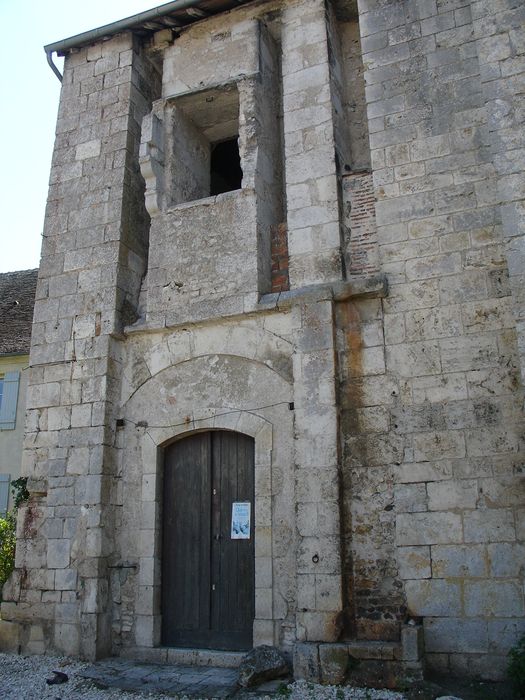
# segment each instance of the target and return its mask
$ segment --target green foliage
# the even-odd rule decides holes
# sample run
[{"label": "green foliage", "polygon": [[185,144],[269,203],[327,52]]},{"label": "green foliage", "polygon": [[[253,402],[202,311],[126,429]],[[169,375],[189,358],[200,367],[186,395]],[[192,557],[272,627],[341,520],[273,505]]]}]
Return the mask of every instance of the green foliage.
[{"label": "green foliage", "polygon": [[514,647],[513,646],[509,653],[509,658],[510,658],[507,669],[508,675],[512,682],[517,696],[521,698],[525,696],[525,636],[524,634]]},{"label": "green foliage", "polygon": [[3,586],[7,580],[14,568],[16,540],[16,513],[19,506],[29,498],[29,493],[27,489],[27,477],[22,477],[11,482],[11,487],[14,503],[14,510],[6,514],[5,518],[0,518],[0,601]]},{"label": "green foliage", "polygon": [[1,589],[14,568],[15,550],[16,539],[15,535],[16,531],[16,517],[15,513],[7,513],[6,518],[0,518],[0,601],[1,599]]},{"label": "green foliage", "polygon": [[281,683],[278,688],[277,693],[278,697],[285,698],[289,698],[292,692],[291,688],[287,684],[283,683]]},{"label": "green foliage", "polygon": [[29,499],[29,492],[27,489],[27,477],[21,477],[11,482],[11,490],[13,495],[14,503],[14,508],[17,509],[21,504]]}]

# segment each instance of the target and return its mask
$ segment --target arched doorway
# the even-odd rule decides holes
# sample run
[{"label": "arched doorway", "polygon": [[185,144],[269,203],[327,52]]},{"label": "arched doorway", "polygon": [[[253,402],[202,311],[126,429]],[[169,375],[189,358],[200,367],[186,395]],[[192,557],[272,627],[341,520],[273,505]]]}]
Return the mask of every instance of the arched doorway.
[{"label": "arched doorway", "polygon": [[254,598],[254,439],[232,431],[208,431],[194,434],[173,443],[165,450],[163,504],[162,581],[162,643],[167,646],[242,650],[251,648],[253,640]]}]

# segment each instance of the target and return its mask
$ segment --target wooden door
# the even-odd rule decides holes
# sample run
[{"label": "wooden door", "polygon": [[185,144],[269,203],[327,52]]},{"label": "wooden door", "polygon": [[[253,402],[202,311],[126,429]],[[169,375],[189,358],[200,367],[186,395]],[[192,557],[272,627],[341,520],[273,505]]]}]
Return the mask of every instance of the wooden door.
[{"label": "wooden door", "polygon": [[[172,444],[165,452],[163,515],[162,600],[162,644],[169,646],[241,650],[251,648],[254,612],[254,443],[251,437],[228,431],[211,431],[193,435]],[[231,539],[232,504],[237,502],[249,502],[251,506],[251,526],[249,539]]]}]

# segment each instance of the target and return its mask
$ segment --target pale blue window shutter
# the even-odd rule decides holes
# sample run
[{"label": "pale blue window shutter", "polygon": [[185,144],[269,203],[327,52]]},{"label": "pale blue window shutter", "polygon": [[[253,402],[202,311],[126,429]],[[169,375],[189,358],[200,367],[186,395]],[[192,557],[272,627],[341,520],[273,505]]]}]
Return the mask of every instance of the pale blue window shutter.
[{"label": "pale blue window shutter", "polygon": [[9,494],[10,474],[0,474],[0,517],[5,516],[8,508]]},{"label": "pale blue window shutter", "polygon": [[4,375],[3,382],[3,393],[0,408],[0,430],[11,430],[15,428],[16,420],[16,414],[19,384],[20,376],[20,372],[9,372]]}]

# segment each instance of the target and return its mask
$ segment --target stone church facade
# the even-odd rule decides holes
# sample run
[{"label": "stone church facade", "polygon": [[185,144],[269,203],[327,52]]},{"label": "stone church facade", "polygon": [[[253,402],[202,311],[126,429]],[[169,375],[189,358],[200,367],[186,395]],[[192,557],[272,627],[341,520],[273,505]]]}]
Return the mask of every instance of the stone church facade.
[{"label": "stone church facade", "polygon": [[[387,668],[419,669],[422,636],[428,668],[495,678],[503,676],[508,650],[524,632],[524,485],[523,380],[525,376],[523,93],[525,37],[523,3],[506,0],[259,0],[179,1],[45,48],[66,55],[34,316],[23,471],[29,478],[30,501],[20,509],[15,571],[5,588],[1,623],[24,652],[53,651],[93,658],[113,654],[161,660],[177,658],[176,647],[237,649],[270,643],[295,656],[297,675],[330,680],[330,659],[347,653]],[[249,538],[231,540],[230,521],[234,503],[250,503]],[[226,630],[227,643],[206,632]]]}]

